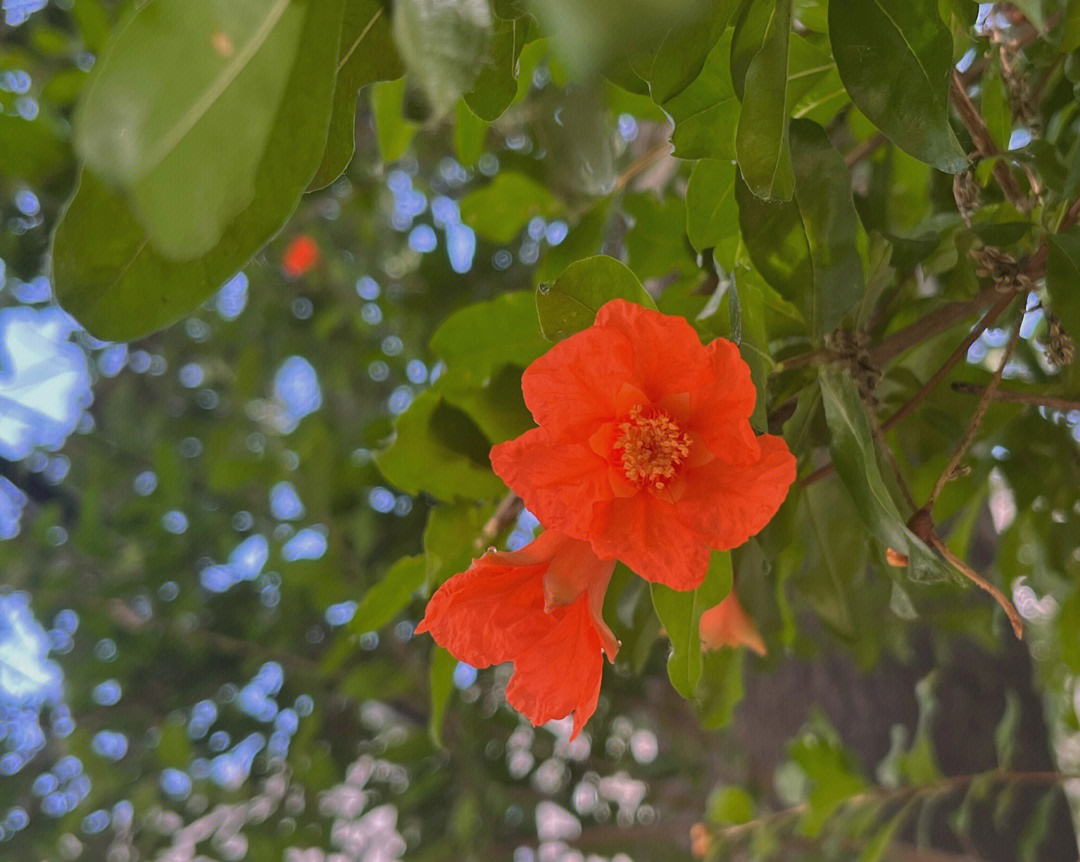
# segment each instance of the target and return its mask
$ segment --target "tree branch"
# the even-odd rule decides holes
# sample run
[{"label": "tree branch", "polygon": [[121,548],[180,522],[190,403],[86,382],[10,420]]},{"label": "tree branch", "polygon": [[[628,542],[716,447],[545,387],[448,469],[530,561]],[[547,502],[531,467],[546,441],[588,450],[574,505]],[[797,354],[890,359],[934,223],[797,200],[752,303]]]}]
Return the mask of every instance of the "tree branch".
[{"label": "tree branch", "polygon": [[[1034,406],[1038,406],[1068,412],[1080,409],[1080,401],[1071,400],[1052,396],[1035,393],[1004,390],[998,388],[991,395],[992,400],[1009,403],[1019,403]],[[951,384],[953,390],[964,394],[983,395],[990,387],[966,382],[955,382]]]}]

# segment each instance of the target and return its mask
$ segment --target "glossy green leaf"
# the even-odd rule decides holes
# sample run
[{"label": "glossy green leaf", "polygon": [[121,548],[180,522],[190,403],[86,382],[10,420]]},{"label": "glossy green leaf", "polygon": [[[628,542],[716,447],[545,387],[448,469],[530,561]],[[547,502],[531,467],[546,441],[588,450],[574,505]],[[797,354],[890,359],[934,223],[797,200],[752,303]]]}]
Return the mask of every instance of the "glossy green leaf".
[{"label": "glossy green leaf", "polygon": [[721,159],[735,159],[735,134],[740,108],[729,70],[729,58],[731,46],[731,32],[727,31],[707,56],[701,72],[693,82],[676,95],[662,104],[663,109],[670,115],[674,123],[672,142],[675,156],[686,159],[708,158]]},{"label": "glossy green leaf", "polygon": [[648,46],[630,59],[631,67],[648,84],[651,97],[658,104],[662,104],[683,91],[701,72],[707,58],[725,29],[729,18],[738,4],[736,0],[706,0],[696,6],[687,7],[681,15],[675,17],[671,26],[657,43]]},{"label": "glossy green leaf", "polygon": [[1008,151],[1013,124],[1012,112],[1001,70],[1000,58],[996,52],[991,52],[990,60],[982,77],[980,87],[981,96],[980,107],[983,118],[992,137],[999,150]]},{"label": "glossy green leaf", "polygon": [[716,247],[726,240],[733,240],[739,234],[738,209],[735,199],[736,168],[731,162],[703,159],[696,163],[691,173],[686,190],[686,232],[691,243],[697,251]]},{"label": "glossy green leaf", "polygon": [[337,59],[322,49],[328,40],[337,45],[344,0],[249,0],[228,4],[199,0],[157,0],[134,11],[97,64],[74,117],[76,149],[87,170],[119,191],[155,252],[175,261],[190,261],[215,252],[238,222],[252,221],[252,202],[261,200],[260,209],[272,205],[280,212],[278,223],[294,208],[299,197],[298,177],[307,185],[321,158],[330,116]]},{"label": "glossy green leaf", "polygon": [[498,119],[515,98],[517,91],[517,63],[528,33],[529,23],[527,18],[496,21],[487,48],[487,55],[471,89],[464,94],[464,99],[470,110],[483,120],[490,122]]},{"label": "glossy green leaf", "polygon": [[770,200],[789,200],[795,188],[788,132],[789,109],[788,92],[789,45],[791,22],[791,0],[777,0],[764,33],[761,47],[746,69],[742,106],[736,132],[735,149],[741,173],[747,185],[757,196]]},{"label": "glossy green leaf", "polygon": [[808,241],[796,201],[768,202],[754,195],[741,178],[736,178],[735,195],[739,210],[739,217],[742,239],[757,271],[780,295],[798,308],[808,323],[813,320],[814,307],[812,286],[814,282],[813,264]]},{"label": "glossy green leaf", "polygon": [[395,437],[391,445],[376,456],[376,463],[388,480],[406,492],[414,494],[424,491],[441,500],[451,501],[460,498],[476,500],[495,499],[505,493],[504,484],[491,472],[487,457],[488,442],[465,414],[443,403],[439,395],[429,390],[418,395],[407,411],[398,417],[395,426]]},{"label": "glossy green leaf", "polygon": [[724,552],[713,552],[704,582],[695,590],[677,591],[658,583],[650,584],[653,606],[670,640],[671,650],[668,659],[668,674],[673,686],[686,699],[694,698],[704,667],[699,630],[699,624],[702,613],[722,601],[732,588],[731,554]]},{"label": "glossy green leaf", "polygon": [[795,198],[808,243],[813,272],[812,306],[808,318],[815,334],[830,332],[861,299],[865,290],[865,281],[858,240],[861,234],[865,248],[866,239],[853,204],[850,174],[841,155],[831,145],[823,128],[808,120],[794,120],[790,130],[795,176]]},{"label": "glossy green leaf", "polygon": [[1047,266],[1046,285],[1051,299],[1053,310],[1058,317],[1066,331],[1072,338],[1080,340],[1080,230],[1073,229],[1069,234],[1048,235],[1049,255]]},{"label": "glossy green leaf", "polygon": [[399,78],[405,73],[391,34],[389,9],[379,0],[346,0],[337,67],[337,78],[326,152],[310,188],[317,189],[325,187],[343,173],[353,155],[358,90],[374,82]]},{"label": "glossy green leaf", "polygon": [[541,330],[545,338],[556,341],[591,326],[600,307],[610,299],[621,298],[655,309],[655,304],[632,271],[613,258],[603,255],[599,255],[579,260],[567,267],[552,285],[541,284],[536,291],[536,304]]},{"label": "glossy green leaf", "polygon": [[919,581],[938,581],[952,578],[950,570],[907,526],[889,492],[879,467],[873,438],[865,407],[853,381],[843,368],[829,368],[821,371],[820,380],[826,419],[831,435],[830,451],[837,473],[851,496],[858,514],[881,544],[908,556],[909,564],[906,570],[910,577]]},{"label": "glossy green leaf", "polygon": [[511,171],[502,171],[488,185],[470,192],[462,199],[460,204],[462,221],[483,237],[499,244],[506,244],[514,239],[532,217],[541,216],[549,218],[558,215],[563,209],[561,202],[546,187],[524,174]]},{"label": "glossy green leaf", "polygon": [[469,91],[477,79],[493,23],[493,17],[487,0],[397,0],[394,5],[393,34],[399,52],[408,70],[409,77],[424,93],[435,116],[442,116],[452,108],[460,96]]},{"label": "glossy green leaf", "polygon": [[952,69],[952,38],[940,19],[936,0],[831,0],[828,11],[830,40],[841,79],[856,107],[899,147],[916,158],[951,174],[964,170],[968,163],[949,124],[949,79]]}]

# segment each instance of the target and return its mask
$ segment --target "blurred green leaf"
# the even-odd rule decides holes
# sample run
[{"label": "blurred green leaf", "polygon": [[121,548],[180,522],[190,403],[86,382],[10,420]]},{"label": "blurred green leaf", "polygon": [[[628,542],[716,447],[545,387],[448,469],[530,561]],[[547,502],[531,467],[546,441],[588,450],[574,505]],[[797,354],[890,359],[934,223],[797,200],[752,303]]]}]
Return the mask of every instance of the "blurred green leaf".
[{"label": "blurred green leaf", "polygon": [[261,210],[276,208],[279,222],[291,212],[321,159],[330,117],[336,58],[322,49],[328,39],[337,44],[344,0],[250,0],[225,6],[205,0],[158,0],[133,12],[97,63],[76,112],[74,142],[87,171],[119,190],[154,252],[177,262],[212,254],[240,223],[256,220],[248,214],[255,200]]},{"label": "blurred green leaf", "polygon": [[526,175],[512,171],[502,171],[486,186],[469,192],[460,202],[461,220],[483,237],[499,244],[506,244],[512,241],[530,220],[536,216],[551,218],[561,213],[564,207],[555,195],[544,186]]},{"label": "blurred green leaf", "polygon": [[505,493],[505,486],[491,471],[487,459],[488,442],[465,414],[444,404],[438,394],[428,391],[419,394],[405,413],[398,417],[395,426],[395,436],[391,445],[376,456],[376,463],[388,480],[406,492],[414,494],[425,491],[442,500],[451,501],[457,498],[474,499],[493,499]]},{"label": "blurred green leaf", "polygon": [[451,109],[458,99],[472,87],[477,78],[493,23],[493,17],[487,0],[397,0],[394,5],[393,24],[394,38],[411,80],[423,91],[435,116],[440,118]]},{"label": "blurred green leaf", "polygon": [[403,115],[403,106],[407,81],[403,78],[395,81],[379,82],[370,87],[369,94],[372,112],[374,116],[377,140],[380,153],[384,162],[390,163],[404,157],[419,127],[417,123],[407,120]]},{"label": "blurred green leaf", "polygon": [[342,174],[353,156],[358,90],[375,81],[398,79],[405,72],[394,44],[391,32],[389,11],[380,0],[346,0],[337,65],[337,74],[332,113],[326,150],[309,190],[324,188]]},{"label": "blurred green leaf", "polygon": [[600,307],[611,299],[621,298],[655,309],[655,303],[632,272],[617,260],[603,254],[579,260],[567,267],[552,285],[540,285],[536,292],[536,306],[543,336],[552,341],[559,340],[591,326]]},{"label": "blurred green leaf", "polygon": [[905,152],[950,174],[964,170],[968,162],[949,124],[949,79],[952,69],[952,38],[942,23],[935,0],[832,0],[829,5],[829,30],[833,53],[841,78],[856,107]]},{"label": "blurred green leaf", "polygon": [[453,674],[458,662],[449,652],[436,645],[432,650],[430,662],[430,685],[431,711],[429,719],[429,733],[436,746],[442,747],[442,733],[445,716],[454,690]]},{"label": "blurred green leaf", "polygon": [[415,595],[424,585],[426,577],[425,557],[417,555],[402,557],[391,566],[381,579],[367,590],[358,603],[355,614],[349,625],[349,630],[355,634],[377,631],[395,619],[410,603]]},{"label": "blurred green leaf", "polygon": [[480,68],[479,73],[471,89],[464,94],[465,103],[476,116],[488,122],[498,119],[513,101],[517,93],[517,63],[529,32],[529,18],[515,18],[510,20],[500,19],[495,23],[487,48],[487,55]]}]

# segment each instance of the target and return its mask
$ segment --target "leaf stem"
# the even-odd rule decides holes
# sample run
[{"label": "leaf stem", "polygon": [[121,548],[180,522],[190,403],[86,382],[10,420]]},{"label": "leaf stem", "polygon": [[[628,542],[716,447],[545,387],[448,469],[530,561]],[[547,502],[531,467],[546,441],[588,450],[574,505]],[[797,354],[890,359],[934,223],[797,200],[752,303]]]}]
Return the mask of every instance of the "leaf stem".
[{"label": "leaf stem", "polygon": [[[1009,403],[1017,403],[1048,408],[1065,412],[1080,410],[1080,401],[1071,400],[1063,398],[1035,393],[1004,390],[999,388],[992,393],[992,400]],[[953,390],[964,394],[979,395],[983,394],[988,388],[982,385],[964,382],[955,382],[951,385]]]},{"label": "leaf stem", "polygon": [[1022,640],[1023,634],[1023,622],[1016,608],[1000,589],[981,576],[949,549],[947,545],[935,531],[931,531],[929,536],[930,542],[939,553],[965,577],[981,589],[990,594],[1005,613],[1017,638]]}]

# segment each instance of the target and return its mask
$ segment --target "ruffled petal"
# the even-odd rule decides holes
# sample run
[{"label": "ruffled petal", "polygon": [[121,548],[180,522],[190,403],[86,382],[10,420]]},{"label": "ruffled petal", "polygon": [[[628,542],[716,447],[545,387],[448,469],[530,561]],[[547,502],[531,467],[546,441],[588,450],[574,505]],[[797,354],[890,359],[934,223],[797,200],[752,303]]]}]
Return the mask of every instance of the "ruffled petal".
[{"label": "ruffled petal", "polygon": [[595,503],[612,496],[611,484],[608,478],[608,462],[591,450],[586,437],[579,443],[558,442],[542,428],[532,429],[514,440],[498,444],[491,451],[491,462],[494,470],[512,490],[522,498],[527,508],[547,527],[559,530],[576,539],[588,539],[590,530],[590,514]]},{"label": "ruffled petal", "polygon": [[618,331],[627,337],[633,346],[633,381],[654,404],[661,401],[665,396],[692,391],[708,384],[710,377],[710,366],[708,356],[695,331],[684,318],[663,314],[622,299],[613,299],[599,309],[596,319],[596,327]]},{"label": "ruffled petal", "polygon": [[601,584],[601,591],[606,588],[614,567],[614,561],[599,560],[588,542],[564,537],[544,576],[545,609],[549,612],[555,608],[571,604],[595,584]]},{"label": "ruffled petal", "polygon": [[550,621],[544,611],[543,578],[546,564],[523,566],[504,565],[491,560],[486,555],[473,563],[467,571],[453,576],[436,591],[429,602],[423,619],[416,629],[417,633],[430,632],[435,641],[458,659],[476,667],[483,667],[508,661],[546,635],[550,629]]},{"label": "ruffled petal", "polygon": [[596,710],[602,676],[603,652],[601,640],[593,623],[587,596],[583,595],[573,604],[559,608],[546,616],[553,622],[546,636],[514,658],[514,671],[506,690],[506,700],[536,726],[574,713],[573,739]]},{"label": "ruffled petal", "polygon": [[772,435],[764,435],[758,438],[763,456],[756,462],[748,465],[729,464],[718,458],[699,468],[686,472],[686,488],[676,507],[679,519],[686,527],[705,538],[710,546],[718,550],[726,550],[742,544],[766,525],[782,504],[796,475],[796,461],[783,439]]},{"label": "ruffled petal", "polygon": [[708,565],[710,552],[704,539],[679,521],[677,514],[678,505],[664,501],[647,492],[640,492],[632,497],[615,499],[598,507],[594,513],[593,547],[600,557],[617,558],[646,580],[661,583],[678,590],[695,589],[703,581]]},{"label": "ruffled petal", "polygon": [[600,425],[617,418],[616,399],[623,386],[631,379],[633,370],[633,351],[631,343],[623,334],[611,329],[590,327],[558,343],[528,367],[522,376],[522,388],[525,401],[537,423],[546,429],[553,438],[566,441],[579,441],[588,438]]},{"label": "ruffled petal", "polygon": [[708,384],[690,392],[690,416],[687,427],[699,435],[709,450],[717,457],[731,463],[748,465],[760,459],[760,447],[748,420],[753,411],[756,395],[749,368],[733,343],[725,339],[717,339],[706,346],[711,376]]}]

